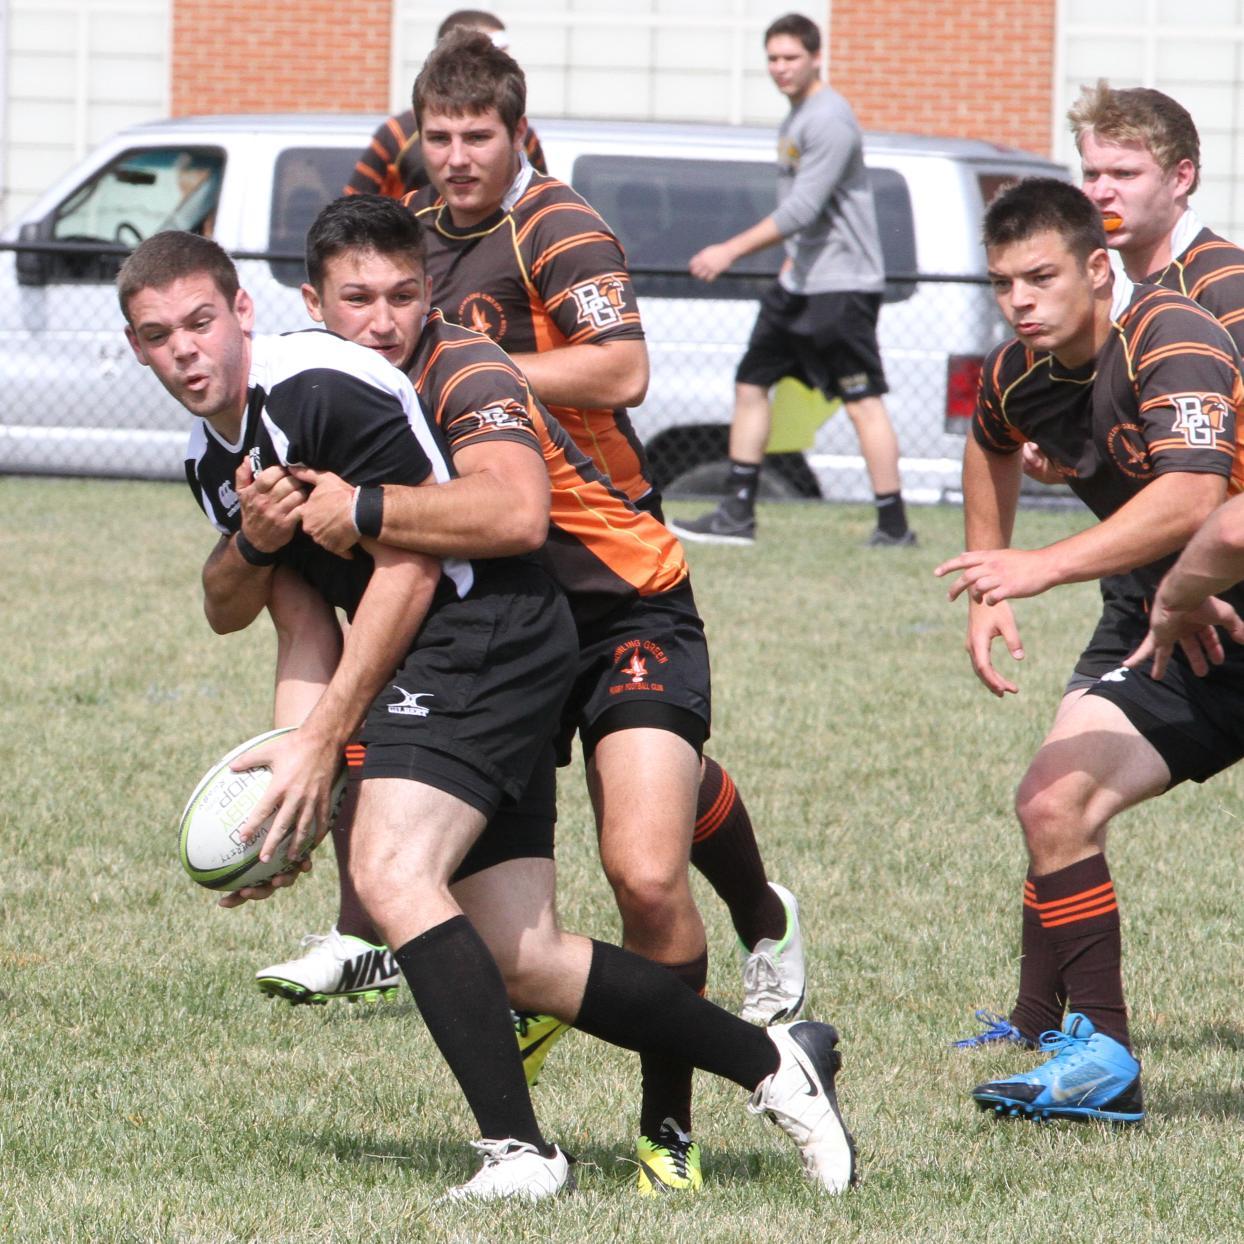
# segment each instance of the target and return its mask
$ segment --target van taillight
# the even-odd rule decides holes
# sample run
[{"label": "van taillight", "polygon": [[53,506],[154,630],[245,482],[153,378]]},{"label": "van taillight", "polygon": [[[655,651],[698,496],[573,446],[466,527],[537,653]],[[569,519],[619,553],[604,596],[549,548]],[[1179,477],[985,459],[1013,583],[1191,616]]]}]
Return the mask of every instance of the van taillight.
[{"label": "van taillight", "polygon": [[948,357],[944,425],[946,431],[964,435],[974,412],[984,357],[976,355],[952,355]]}]

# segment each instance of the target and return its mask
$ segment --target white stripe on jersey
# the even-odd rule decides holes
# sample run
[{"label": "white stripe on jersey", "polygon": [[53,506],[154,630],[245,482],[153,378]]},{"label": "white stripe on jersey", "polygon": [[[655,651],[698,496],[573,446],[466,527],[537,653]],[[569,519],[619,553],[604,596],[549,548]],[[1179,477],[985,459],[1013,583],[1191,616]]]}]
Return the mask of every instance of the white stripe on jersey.
[{"label": "white stripe on jersey", "polygon": [[[253,339],[249,385],[270,394],[276,386],[304,370],[331,369],[345,373],[397,399],[418,442],[432,466],[434,480],[440,485],[453,477],[450,465],[406,374],[373,351],[323,330],[307,330],[280,336],[260,336]],[[460,558],[441,557],[442,570],[456,586],[459,596],[466,596],[475,582],[472,564]],[[283,464],[288,465],[288,441],[264,411],[263,420]]]}]

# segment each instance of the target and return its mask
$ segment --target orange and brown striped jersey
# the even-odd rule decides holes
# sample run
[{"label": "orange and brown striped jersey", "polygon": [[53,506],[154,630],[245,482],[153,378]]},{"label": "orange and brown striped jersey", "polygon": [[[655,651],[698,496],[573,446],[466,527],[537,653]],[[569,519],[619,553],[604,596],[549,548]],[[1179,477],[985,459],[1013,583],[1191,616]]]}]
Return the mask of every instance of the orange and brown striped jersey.
[{"label": "orange and brown striped jersey", "polygon": [[487,336],[449,323],[435,309],[429,316],[408,372],[425,413],[443,436],[451,453],[482,440],[506,440],[527,444],[543,456],[551,482],[550,534],[541,555],[549,571],[565,592],[577,620],[581,623],[616,609],[626,601],[669,591],[687,580],[688,570],[680,544],[663,523],[637,508],[604,479],[530,390],[522,372]]},{"label": "orange and brown striped jersey", "polygon": [[1183,294],[1207,309],[1230,333],[1238,348],[1244,355],[1244,250],[1203,227],[1197,231],[1188,244],[1165,268],[1146,277],[1145,283],[1160,285]]},{"label": "orange and brown striped jersey", "polygon": [[[1173,472],[1225,475],[1232,493],[1244,489],[1244,464],[1238,451],[1237,424],[1244,406],[1240,356],[1229,334],[1205,308],[1173,291],[1129,282],[1117,276],[1110,335],[1095,359],[1079,368],[1065,369],[1052,354],[1032,350],[1016,339],[995,348],[985,360],[973,423],[974,438],[987,452],[1016,453],[1025,441],[1034,441],[1076,493],[1100,520],[1114,513],[1157,476]],[[1132,572],[1136,586],[1148,596],[1173,557]]]},{"label": "orange and brown striped jersey", "polygon": [[[444,203],[429,186],[404,200],[427,227],[427,267],[436,303],[450,320],[487,334],[509,353],[544,352],[564,345],[644,338],[638,307],[621,246],[601,217],[568,184],[534,173],[526,181],[520,174],[516,201],[479,225],[456,229]],[[646,456],[624,409],[548,407],[590,461],[625,495],[636,501],[652,490]]]},{"label": "orange and brown striped jersey", "polygon": [[[397,199],[426,185],[428,181],[424,168],[417,127],[413,110],[390,117],[377,128],[368,146],[361,154],[343,191],[347,195],[374,193]],[[529,126],[524,149],[531,164],[541,172],[547,172],[545,157],[535,130]]]}]

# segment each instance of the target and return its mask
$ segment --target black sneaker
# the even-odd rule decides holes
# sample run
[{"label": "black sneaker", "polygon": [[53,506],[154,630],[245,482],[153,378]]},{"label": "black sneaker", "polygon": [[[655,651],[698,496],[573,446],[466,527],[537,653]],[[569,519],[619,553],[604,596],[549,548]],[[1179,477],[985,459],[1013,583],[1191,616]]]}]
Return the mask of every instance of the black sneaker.
[{"label": "black sneaker", "polygon": [[671,519],[668,523],[669,528],[682,539],[694,542],[739,545],[752,545],[755,539],[755,517],[750,514],[741,517],[731,514],[723,502],[714,510],[696,519],[686,520]]},{"label": "black sneaker", "polygon": [[889,533],[878,527],[873,530],[865,542],[868,547],[915,547],[918,543],[916,533],[909,528],[899,535]]}]

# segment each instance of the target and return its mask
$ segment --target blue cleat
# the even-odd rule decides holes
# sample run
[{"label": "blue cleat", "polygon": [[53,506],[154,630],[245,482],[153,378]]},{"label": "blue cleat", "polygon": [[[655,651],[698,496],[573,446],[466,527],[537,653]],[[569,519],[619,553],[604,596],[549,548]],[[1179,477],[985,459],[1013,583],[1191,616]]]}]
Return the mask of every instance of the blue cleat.
[{"label": "blue cleat", "polygon": [[1141,1065],[1119,1041],[1096,1031],[1089,1018],[1075,1012],[1067,1016],[1061,1031],[1047,1031],[1041,1035],[1041,1049],[1052,1056],[1033,1072],[982,1084],[972,1091],[973,1100],[982,1109],[1037,1121],[1060,1118],[1080,1120],[1093,1119],[1122,1124],[1140,1123],[1144,1116],[1140,1079]]},{"label": "blue cleat", "polygon": [[1025,1049],[1032,1050],[1037,1048],[1037,1044],[1027,1037],[1003,1015],[982,1009],[975,1012],[974,1017],[983,1027],[984,1031],[951,1043],[951,1048],[962,1049],[973,1049],[992,1045],[1015,1044]]}]

